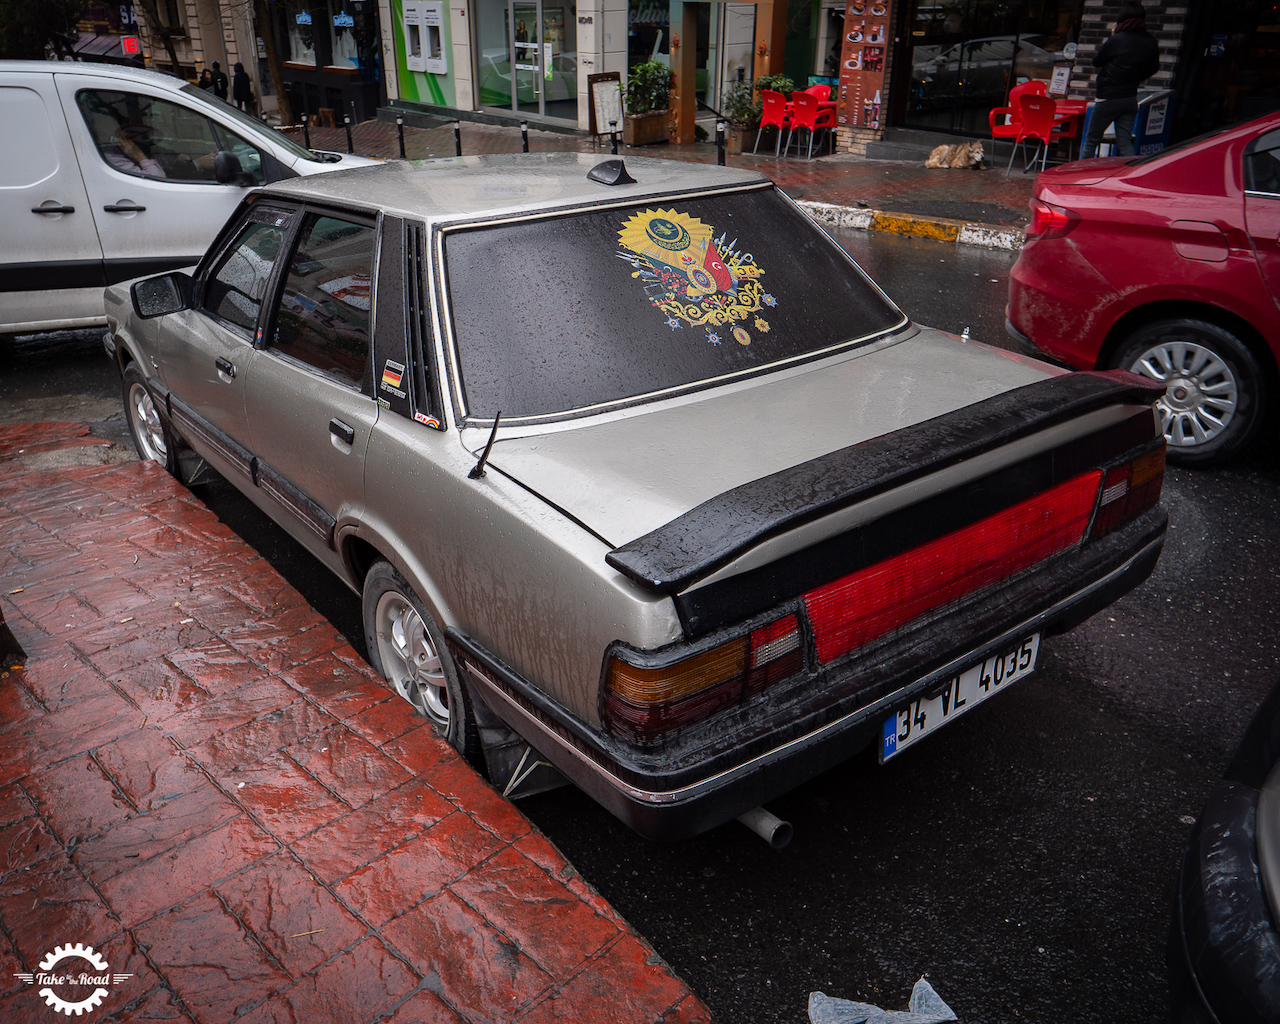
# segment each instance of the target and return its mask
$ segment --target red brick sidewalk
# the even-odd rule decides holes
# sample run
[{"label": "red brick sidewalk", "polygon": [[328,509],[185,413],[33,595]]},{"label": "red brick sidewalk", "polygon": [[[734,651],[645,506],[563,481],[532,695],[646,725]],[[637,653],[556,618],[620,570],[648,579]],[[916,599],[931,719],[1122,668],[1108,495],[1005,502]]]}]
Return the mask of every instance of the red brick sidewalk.
[{"label": "red brick sidewalk", "polygon": [[[33,974],[57,948],[83,943],[108,961],[114,979],[89,1020],[356,1024],[367,1021],[709,1021],[707,1009],[540,833],[413,715],[323,618],[193,496],[150,462],[40,469],[48,451],[102,443],[74,423],[0,427],[0,611],[29,656],[27,667],[0,675],[0,968],[0,1020],[63,1020],[19,973]],[[94,992],[65,984],[50,991],[71,1003]],[[71,955],[56,971],[98,973],[84,959]]]}]

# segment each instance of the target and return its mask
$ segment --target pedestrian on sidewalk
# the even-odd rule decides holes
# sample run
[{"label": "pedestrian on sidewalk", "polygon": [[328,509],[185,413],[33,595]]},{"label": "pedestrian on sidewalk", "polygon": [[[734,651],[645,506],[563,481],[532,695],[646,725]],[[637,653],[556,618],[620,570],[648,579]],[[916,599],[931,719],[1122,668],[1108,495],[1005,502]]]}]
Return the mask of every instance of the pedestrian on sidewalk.
[{"label": "pedestrian on sidewalk", "polygon": [[198,82],[198,88],[204,91],[213,93],[213,78],[208,68],[201,70]]},{"label": "pedestrian on sidewalk", "polygon": [[232,86],[232,96],[238,109],[244,111],[248,106],[251,111],[252,95],[251,81],[241,62],[236,62],[233,67]]},{"label": "pedestrian on sidewalk", "polygon": [[1081,160],[1096,156],[1105,128],[1114,122],[1119,155],[1132,156],[1136,153],[1132,132],[1137,114],[1137,92],[1139,84],[1159,71],[1158,47],[1155,40],[1146,30],[1146,11],[1140,3],[1125,3],[1111,33],[1091,62],[1099,69],[1096,82],[1096,101],[1081,152]]},{"label": "pedestrian on sidewalk", "polygon": [[216,97],[224,101],[228,99],[228,76],[220,69],[220,62],[214,61],[212,65],[213,92]]}]

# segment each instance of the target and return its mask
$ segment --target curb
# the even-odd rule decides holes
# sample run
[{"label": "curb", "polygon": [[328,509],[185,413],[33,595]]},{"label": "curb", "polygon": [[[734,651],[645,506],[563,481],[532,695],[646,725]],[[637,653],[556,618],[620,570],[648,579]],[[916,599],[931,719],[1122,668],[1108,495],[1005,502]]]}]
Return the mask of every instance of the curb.
[{"label": "curb", "polygon": [[883,231],[956,243],[1017,252],[1023,245],[1023,229],[997,226],[981,223],[856,208],[805,200],[797,202],[818,222],[842,228]]}]

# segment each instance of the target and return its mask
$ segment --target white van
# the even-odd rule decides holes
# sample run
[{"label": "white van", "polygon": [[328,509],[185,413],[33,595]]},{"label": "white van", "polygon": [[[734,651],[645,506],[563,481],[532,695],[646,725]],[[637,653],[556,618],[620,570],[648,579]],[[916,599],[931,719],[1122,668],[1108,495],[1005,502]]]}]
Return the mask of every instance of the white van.
[{"label": "white van", "polygon": [[250,186],[291,177],[375,163],[367,158],[306,150],[279,133],[187,82],[157,73],[111,65],[73,62],[0,61],[0,255],[0,334],[105,324],[103,290],[109,284],[195,264]]}]

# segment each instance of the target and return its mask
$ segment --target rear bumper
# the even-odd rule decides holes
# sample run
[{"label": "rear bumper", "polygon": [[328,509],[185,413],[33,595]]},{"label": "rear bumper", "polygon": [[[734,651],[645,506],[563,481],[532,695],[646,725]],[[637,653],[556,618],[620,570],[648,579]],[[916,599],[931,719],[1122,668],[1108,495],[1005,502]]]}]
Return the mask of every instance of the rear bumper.
[{"label": "rear bumper", "polygon": [[943,614],[891,644],[838,662],[819,681],[827,702],[765,697],[749,708],[754,720],[744,727],[712,722],[654,753],[625,744],[577,719],[470,639],[451,629],[448,639],[455,662],[476,695],[571,781],[635,830],[650,839],[672,841],[696,835],[792,789],[879,740],[884,718],[968,665],[1036,632],[1051,634],[1070,629],[1143,581],[1152,572],[1162,546],[1168,517],[1157,507],[1117,532],[974,601]]}]

